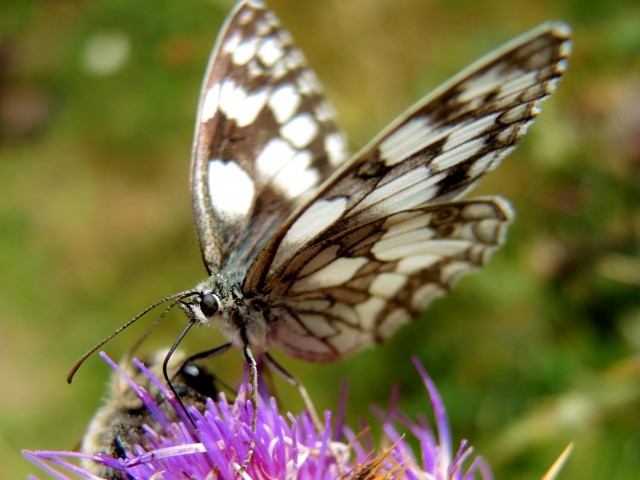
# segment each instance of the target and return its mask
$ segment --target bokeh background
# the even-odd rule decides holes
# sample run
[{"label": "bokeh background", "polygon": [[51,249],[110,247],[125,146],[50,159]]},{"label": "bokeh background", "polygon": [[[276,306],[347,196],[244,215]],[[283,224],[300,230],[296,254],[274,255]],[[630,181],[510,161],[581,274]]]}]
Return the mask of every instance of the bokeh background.
[{"label": "bokeh background", "polygon": [[[278,357],[307,386],[320,409],[335,406],[341,379],[351,379],[349,413],[354,420],[373,403],[385,404],[393,385],[400,386],[402,408],[410,413],[428,410],[428,399],[409,358],[413,354],[422,360],[444,396],[456,441],[467,437],[492,466],[497,478],[539,478],[570,441],[576,446],[561,479],[632,479],[640,472],[640,175],[640,3],[634,0],[445,1],[427,0],[270,0],[270,4],[295,37],[324,83],[355,151],[404,109],[472,60],[547,19],[564,19],[575,29],[575,48],[566,77],[521,145],[477,190],[482,193],[499,193],[511,199],[518,213],[507,244],[481,273],[463,279],[457,289],[384,345],[333,365],[314,365]],[[81,353],[156,299],[194,285],[204,276],[190,209],[188,167],[197,96],[211,46],[231,2],[207,0],[5,0],[0,6],[0,460],[2,478],[21,478],[37,469],[20,457],[20,449],[68,449],[76,447],[86,425],[103,398],[110,370],[97,357],[89,360],[69,387],[64,380],[69,368]],[[179,311],[167,318],[146,346],[150,349],[170,344],[185,323]],[[236,351],[212,362],[212,369],[231,383],[238,379],[242,359]],[[183,346],[193,352],[222,343],[220,334],[209,328],[192,335]],[[149,318],[105,347],[113,357],[121,356],[150,322]],[[280,382],[277,387],[284,406],[294,411],[302,407],[296,391]]]}]

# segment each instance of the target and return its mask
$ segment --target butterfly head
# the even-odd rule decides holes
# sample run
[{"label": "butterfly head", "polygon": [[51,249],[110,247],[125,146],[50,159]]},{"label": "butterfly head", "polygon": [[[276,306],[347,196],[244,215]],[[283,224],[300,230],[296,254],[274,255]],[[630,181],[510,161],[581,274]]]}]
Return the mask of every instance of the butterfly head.
[{"label": "butterfly head", "polygon": [[219,295],[212,292],[198,292],[189,298],[179,303],[180,306],[186,314],[189,319],[199,324],[203,325],[213,323],[223,310],[222,300]]},{"label": "butterfly head", "polygon": [[190,297],[180,301],[179,305],[191,321],[200,325],[214,325],[221,329],[226,338],[233,344],[239,348],[250,346],[259,351],[266,347],[268,329],[262,309],[255,300],[245,297],[239,284],[221,275],[213,275],[209,278],[197,285]]}]

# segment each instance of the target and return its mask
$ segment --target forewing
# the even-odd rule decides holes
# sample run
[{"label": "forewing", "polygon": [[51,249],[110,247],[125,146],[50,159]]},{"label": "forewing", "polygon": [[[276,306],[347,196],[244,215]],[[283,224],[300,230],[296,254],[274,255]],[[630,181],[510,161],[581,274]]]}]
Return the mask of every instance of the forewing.
[{"label": "forewing", "polygon": [[290,262],[302,252],[338,234],[345,228],[351,230],[414,208],[448,201],[459,197],[477,182],[480,177],[497,166],[499,162],[518,142],[538,112],[538,104],[554,91],[557,82],[566,68],[566,59],[570,51],[569,29],[564,23],[545,24],[515,40],[465,70],[417,104],[384,131],[367,147],[345,164],[321,186],[315,196],[293,214],[252,264],[244,283],[245,291],[269,293],[287,279],[282,277]]},{"label": "forewing", "polygon": [[442,295],[463,275],[477,269],[487,262],[491,253],[502,244],[511,214],[509,203],[497,197],[479,198],[419,208],[392,215],[355,228],[350,228],[298,254],[287,267],[281,281],[271,293],[270,318],[272,342],[293,356],[314,361],[334,360],[386,339],[400,326],[422,311],[433,299]]},{"label": "forewing", "polygon": [[243,271],[270,235],[310,193],[346,156],[346,139],[335,125],[333,108],[322,94],[322,87],[299,49],[294,45],[290,34],[280,27],[277,17],[258,0],[239,1],[224,25],[214,48],[201,92],[192,159],[192,196],[195,218],[204,260],[210,273],[225,267],[230,270]]}]

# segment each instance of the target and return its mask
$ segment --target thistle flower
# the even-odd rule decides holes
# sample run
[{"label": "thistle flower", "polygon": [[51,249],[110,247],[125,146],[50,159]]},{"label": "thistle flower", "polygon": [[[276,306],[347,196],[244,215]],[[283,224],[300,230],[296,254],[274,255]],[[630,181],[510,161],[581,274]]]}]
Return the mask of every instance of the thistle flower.
[{"label": "thistle flower", "polygon": [[[231,401],[221,392],[217,399],[207,398],[204,404],[187,406],[188,417],[172,393],[143,363],[133,360],[154,390],[160,391],[159,395],[151,395],[103,353],[104,359],[125,379],[142,403],[154,428],[146,426],[135,438],[139,444],[118,456],[60,451],[25,451],[24,456],[58,479],[69,479],[72,473],[78,478],[186,479],[314,479],[425,479],[434,480],[492,478],[489,467],[481,457],[473,455],[473,449],[464,440],[453,455],[451,434],[443,403],[432,381],[417,360],[412,361],[427,390],[435,421],[435,430],[431,428],[423,415],[413,420],[398,410],[395,393],[386,412],[374,407],[374,414],[383,431],[382,447],[376,449],[367,428],[360,434],[342,422],[347,394],[342,394],[338,413],[326,412],[322,429],[315,426],[310,412],[304,411],[299,415],[281,414],[274,398],[261,397],[258,410],[258,424],[255,432],[251,430],[252,407],[247,398],[246,383],[242,385],[235,400]],[[237,474],[253,442],[255,449],[246,470]],[[420,451],[415,455],[407,440],[410,435],[417,439]],[[86,462],[93,462],[93,467],[86,466]]]}]

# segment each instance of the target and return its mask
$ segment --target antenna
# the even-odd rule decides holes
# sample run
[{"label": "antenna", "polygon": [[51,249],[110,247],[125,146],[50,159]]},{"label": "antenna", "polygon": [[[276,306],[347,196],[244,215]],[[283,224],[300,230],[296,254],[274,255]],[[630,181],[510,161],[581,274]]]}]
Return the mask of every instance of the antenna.
[{"label": "antenna", "polygon": [[[142,317],[160,305],[172,300],[178,299],[169,307],[171,308],[180,300],[197,292],[190,291],[181,292],[162,299],[154,303],[135,316],[133,318],[110,334],[96,345],[81,356],[79,360],[73,365],[67,376],[67,383],[71,383],[77,371],[84,362],[94,353],[104,345],[124,330],[130,326]],[[142,341],[149,335],[145,334],[135,345],[136,349]],[[164,312],[160,318],[162,318],[165,314]]]}]

